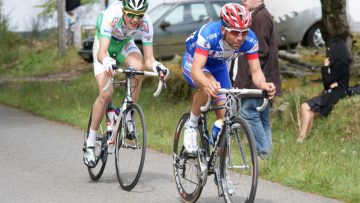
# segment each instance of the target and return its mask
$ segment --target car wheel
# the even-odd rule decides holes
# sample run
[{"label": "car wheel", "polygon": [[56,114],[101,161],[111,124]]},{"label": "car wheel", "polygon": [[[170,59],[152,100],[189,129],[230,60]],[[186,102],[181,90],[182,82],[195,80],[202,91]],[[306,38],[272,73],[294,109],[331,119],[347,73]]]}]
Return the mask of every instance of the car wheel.
[{"label": "car wheel", "polygon": [[320,29],[320,24],[318,23],[314,25],[308,30],[306,37],[304,39],[303,45],[315,48],[320,48],[324,47],[325,43],[322,36]]}]

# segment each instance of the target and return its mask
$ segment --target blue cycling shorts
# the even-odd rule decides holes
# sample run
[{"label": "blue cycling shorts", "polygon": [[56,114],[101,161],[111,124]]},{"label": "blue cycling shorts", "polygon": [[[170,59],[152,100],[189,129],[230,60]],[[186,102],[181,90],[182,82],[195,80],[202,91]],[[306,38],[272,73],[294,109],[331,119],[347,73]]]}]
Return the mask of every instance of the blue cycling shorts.
[{"label": "blue cycling shorts", "polygon": [[[204,69],[203,67],[203,72],[207,72],[211,74],[220,84],[221,88],[227,88],[227,89],[232,87],[229,75],[226,64],[225,62],[221,63],[215,63],[217,64],[206,62]],[[194,81],[191,76],[191,71],[193,60],[193,58],[190,53],[186,52],[185,53],[182,61],[181,68],[182,66],[183,75],[189,85],[194,88],[198,88],[197,87]],[[219,98],[215,101],[212,102],[215,103],[220,100],[225,100],[225,95],[223,94],[218,94]]]}]

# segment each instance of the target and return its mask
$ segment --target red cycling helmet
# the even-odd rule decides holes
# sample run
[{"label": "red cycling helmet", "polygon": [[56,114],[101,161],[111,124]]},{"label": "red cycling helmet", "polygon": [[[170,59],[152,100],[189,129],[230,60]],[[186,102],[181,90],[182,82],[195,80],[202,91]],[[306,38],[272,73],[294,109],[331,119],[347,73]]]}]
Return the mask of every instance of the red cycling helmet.
[{"label": "red cycling helmet", "polygon": [[248,30],[251,23],[251,14],[248,9],[247,9],[243,6],[239,4],[233,3],[226,3],[222,8],[220,13],[220,17],[224,26],[226,27],[239,29],[240,30]]}]

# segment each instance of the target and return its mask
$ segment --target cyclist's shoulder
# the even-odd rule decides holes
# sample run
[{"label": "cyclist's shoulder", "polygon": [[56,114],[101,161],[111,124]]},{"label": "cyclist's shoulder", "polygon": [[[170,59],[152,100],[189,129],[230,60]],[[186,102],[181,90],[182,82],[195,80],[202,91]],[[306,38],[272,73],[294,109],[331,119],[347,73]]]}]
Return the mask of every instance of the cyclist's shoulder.
[{"label": "cyclist's shoulder", "polygon": [[201,36],[209,42],[218,42],[221,37],[221,22],[219,21],[214,21],[216,22],[211,22],[202,26],[199,30],[199,35]]},{"label": "cyclist's shoulder", "polygon": [[204,35],[206,34],[217,33],[220,31],[221,27],[221,21],[217,21],[213,22],[210,22],[202,26],[201,27],[199,30],[200,33]]},{"label": "cyclist's shoulder", "polygon": [[123,6],[121,1],[116,1],[110,4],[109,5],[107,8],[104,9],[106,10],[118,9],[121,8],[122,10]]},{"label": "cyclist's shoulder", "polygon": [[249,29],[248,33],[245,39],[244,44],[247,46],[253,46],[258,44],[258,41],[255,33],[250,29]]},{"label": "cyclist's shoulder", "polygon": [[122,11],[123,7],[121,2],[119,1],[120,2],[115,2],[110,5],[104,10],[102,12],[105,14],[103,15],[112,16],[122,16]]},{"label": "cyclist's shoulder", "polygon": [[152,24],[152,22],[150,16],[146,13],[145,13],[143,18],[142,19],[140,24],[145,24],[150,27],[154,26]]}]

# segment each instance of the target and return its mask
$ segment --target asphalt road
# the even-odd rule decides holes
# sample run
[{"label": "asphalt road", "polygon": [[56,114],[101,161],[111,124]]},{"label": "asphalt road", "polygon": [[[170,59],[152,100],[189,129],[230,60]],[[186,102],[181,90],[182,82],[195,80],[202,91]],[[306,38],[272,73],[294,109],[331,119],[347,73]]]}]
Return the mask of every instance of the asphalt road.
[{"label": "asphalt road", "polygon": [[[176,190],[172,170],[171,156],[148,149],[143,172],[138,185],[130,192],[121,190],[116,177],[114,162],[114,155],[110,156],[104,173],[101,179],[96,182],[91,181],[82,160],[82,154],[83,134],[82,130],[59,123],[47,120],[20,110],[0,105],[0,202],[6,203],[21,202],[121,202],[140,202],[144,203],[163,202],[181,202]],[[339,201],[295,190],[278,184],[263,180],[259,180],[256,202],[263,203],[334,203]],[[198,202],[223,202],[222,198],[217,197],[216,189],[211,176]]]}]

